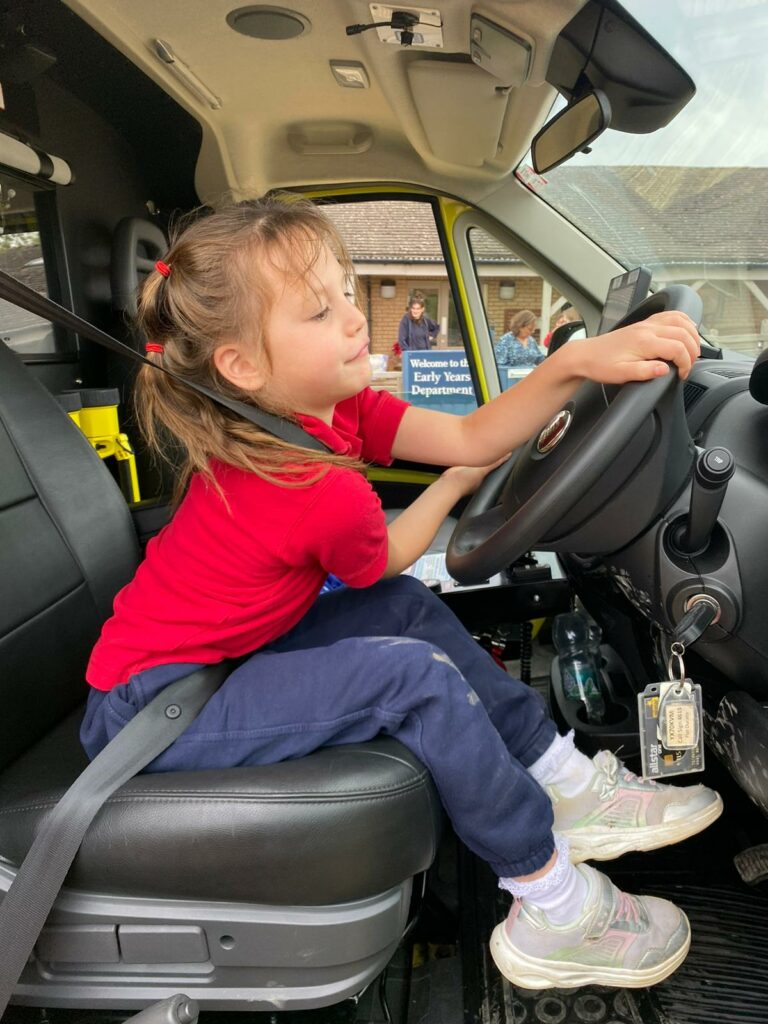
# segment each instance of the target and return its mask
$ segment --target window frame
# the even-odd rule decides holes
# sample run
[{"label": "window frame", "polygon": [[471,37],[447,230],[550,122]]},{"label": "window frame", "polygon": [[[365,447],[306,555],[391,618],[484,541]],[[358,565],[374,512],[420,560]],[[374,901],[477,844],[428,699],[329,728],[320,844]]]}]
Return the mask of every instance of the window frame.
[{"label": "window frame", "polygon": [[[19,186],[32,192],[48,296],[52,301],[71,309],[71,295],[69,291],[66,271],[66,256],[63,243],[57,200],[58,186],[54,183],[2,166],[0,172],[4,179],[18,182]],[[26,353],[17,353],[26,365],[77,363],[80,357],[78,338],[59,324],[52,323],[54,346],[50,352]]]}]

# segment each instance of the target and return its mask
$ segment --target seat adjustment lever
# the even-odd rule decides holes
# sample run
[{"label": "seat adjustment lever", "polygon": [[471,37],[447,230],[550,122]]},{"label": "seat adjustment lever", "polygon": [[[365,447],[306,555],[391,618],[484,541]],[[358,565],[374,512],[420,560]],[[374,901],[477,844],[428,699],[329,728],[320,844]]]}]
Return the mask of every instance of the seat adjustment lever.
[{"label": "seat adjustment lever", "polygon": [[197,1002],[183,994],[178,994],[148,1006],[137,1014],[127,1019],[123,1024],[197,1024],[199,1013],[199,1008]]}]

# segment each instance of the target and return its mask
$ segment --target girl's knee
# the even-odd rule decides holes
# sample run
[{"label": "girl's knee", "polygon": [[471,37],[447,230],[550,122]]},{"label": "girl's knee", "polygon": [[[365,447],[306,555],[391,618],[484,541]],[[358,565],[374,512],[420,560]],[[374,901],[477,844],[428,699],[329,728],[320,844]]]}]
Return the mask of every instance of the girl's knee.
[{"label": "girl's knee", "polygon": [[461,697],[463,701],[472,691],[470,685],[452,660],[442,649],[427,641],[405,637],[381,638],[381,653],[395,669],[392,675],[395,686],[418,696],[419,700],[435,698],[448,699]]}]

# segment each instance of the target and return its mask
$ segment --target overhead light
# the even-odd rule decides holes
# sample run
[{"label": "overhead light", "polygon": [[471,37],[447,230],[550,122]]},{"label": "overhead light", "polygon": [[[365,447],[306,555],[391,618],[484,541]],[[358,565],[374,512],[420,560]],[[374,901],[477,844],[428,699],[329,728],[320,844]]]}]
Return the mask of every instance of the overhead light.
[{"label": "overhead light", "polygon": [[337,82],[343,87],[359,89],[365,89],[369,87],[369,79],[365,68],[362,63],[354,61],[330,60],[330,66],[333,74]]},{"label": "overhead light", "polygon": [[154,53],[162,62],[187,88],[198,99],[205,103],[212,109],[220,109],[223,101],[211,91],[184,62],[177,57],[168,43],[156,37],[153,41]]},{"label": "overhead light", "polygon": [[515,281],[510,280],[500,282],[499,289],[499,297],[503,300],[507,300],[514,299],[516,292],[516,286]]},{"label": "overhead light", "polygon": [[396,282],[393,280],[383,279],[380,284],[380,297],[386,299],[391,299],[396,297]]}]

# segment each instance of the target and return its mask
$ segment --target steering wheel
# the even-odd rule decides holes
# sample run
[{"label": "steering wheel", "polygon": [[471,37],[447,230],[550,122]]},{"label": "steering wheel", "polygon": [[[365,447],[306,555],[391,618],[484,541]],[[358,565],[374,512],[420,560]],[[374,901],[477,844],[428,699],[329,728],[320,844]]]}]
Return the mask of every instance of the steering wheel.
[{"label": "steering wheel", "polygon": [[[482,482],[458,521],[447,548],[446,562],[449,573],[461,584],[479,583],[522,556],[557,527],[600,480],[631,442],[666,395],[679,387],[679,375],[673,367],[667,375],[653,380],[609,387],[586,380],[569,401],[547,425]],[[671,285],[651,295],[614,326],[613,331],[662,311],[681,311],[699,325],[703,304],[697,293],[687,286]],[[662,433],[665,427],[664,408],[659,409]]]}]

